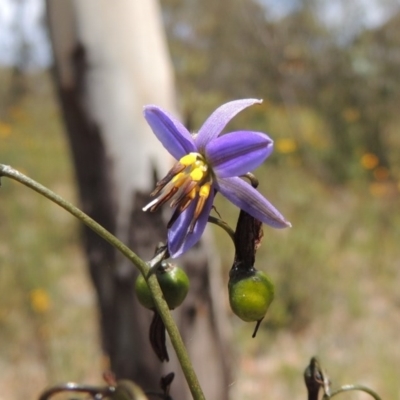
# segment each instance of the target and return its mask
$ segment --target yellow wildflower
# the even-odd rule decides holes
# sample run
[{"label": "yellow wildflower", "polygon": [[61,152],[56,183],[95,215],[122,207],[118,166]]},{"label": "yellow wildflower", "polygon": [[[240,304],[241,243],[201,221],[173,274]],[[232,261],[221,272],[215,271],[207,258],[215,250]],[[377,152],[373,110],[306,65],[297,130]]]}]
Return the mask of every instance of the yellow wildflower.
[{"label": "yellow wildflower", "polygon": [[297,145],[295,141],[293,139],[289,138],[280,138],[282,139],[277,139],[275,142],[275,147],[278,152],[283,154],[287,154],[295,152],[297,149]]},{"label": "yellow wildflower", "polygon": [[366,169],[371,170],[375,168],[379,163],[379,159],[375,154],[371,153],[365,153],[361,158],[361,165]]},{"label": "yellow wildflower", "polygon": [[50,308],[50,299],[48,294],[44,289],[38,288],[39,289],[35,289],[30,292],[30,298],[31,306],[34,312],[41,314],[46,313]]}]

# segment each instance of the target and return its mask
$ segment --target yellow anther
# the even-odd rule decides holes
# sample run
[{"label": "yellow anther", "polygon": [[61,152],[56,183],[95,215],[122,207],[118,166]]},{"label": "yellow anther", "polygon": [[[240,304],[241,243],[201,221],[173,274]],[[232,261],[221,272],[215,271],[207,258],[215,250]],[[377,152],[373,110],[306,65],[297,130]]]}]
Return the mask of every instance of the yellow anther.
[{"label": "yellow anther", "polygon": [[187,175],[183,172],[181,172],[174,176],[172,180],[171,181],[176,184],[173,186],[175,186],[179,187],[183,182],[183,178]]},{"label": "yellow anther", "polygon": [[198,219],[200,217],[201,213],[203,210],[211,190],[211,184],[207,182],[207,183],[201,186],[199,190],[199,195],[196,206],[193,216],[193,219],[191,223],[189,228],[189,232],[193,232]]},{"label": "yellow anther", "polygon": [[204,172],[202,168],[196,167],[191,171],[190,176],[194,181],[199,182],[204,176]]},{"label": "yellow anther", "polygon": [[205,183],[204,185],[200,187],[199,194],[200,197],[203,197],[208,198],[209,194],[210,194],[211,184],[209,183]]},{"label": "yellow anther", "polygon": [[198,156],[198,154],[196,153],[189,153],[180,159],[179,162],[184,165],[187,166],[191,165],[195,163]]},{"label": "yellow anther", "polygon": [[211,191],[212,181],[212,172],[205,158],[199,153],[192,152],[186,155],[179,160],[162,180],[158,182],[155,190],[153,191],[152,196],[158,195],[160,193],[159,197],[155,199],[143,208],[144,211],[155,211],[162,205],[168,201],[171,201],[171,207],[176,207],[175,211],[168,225],[168,229],[175,222],[181,213],[187,209],[192,202],[196,203],[192,220],[188,231],[193,231],[198,219],[199,218],[209,196]]},{"label": "yellow anther", "polygon": [[196,188],[194,188],[188,193],[187,197],[189,197],[192,201],[196,196]]}]

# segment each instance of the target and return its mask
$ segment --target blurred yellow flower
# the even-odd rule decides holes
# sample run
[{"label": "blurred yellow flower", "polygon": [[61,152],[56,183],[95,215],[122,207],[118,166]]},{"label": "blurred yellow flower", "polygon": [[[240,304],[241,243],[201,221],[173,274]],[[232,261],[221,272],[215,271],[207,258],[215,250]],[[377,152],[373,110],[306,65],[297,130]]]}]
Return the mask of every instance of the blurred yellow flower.
[{"label": "blurred yellow flower", "polygon": [[379,163],[379,159],[375,154],[371,153],[365,153],[361,158],[361,165],[366,169],[374,169]]},{"label": "blurred yellow flower", "polygon": [[280,138],[275,141],[275,147],[278,152],[284,154],[288,154],[296,151],[297,149],[297,145],[295,141],[293,139],[289,138]]},{"label": "blurred yellow flower", "polygon": [[11,125],[7,123],[0,121],[0,138],[4,138],[8,137],[11,133]]},{"label": "blurred yellow flower", "polygon": [[50,308],[50,299],[47,292],[43,289],[37,288],[39,289],[35,289],[30,292],[30,298],[31,306],[34,312],[41,314],[42,313],[46,313]]}]

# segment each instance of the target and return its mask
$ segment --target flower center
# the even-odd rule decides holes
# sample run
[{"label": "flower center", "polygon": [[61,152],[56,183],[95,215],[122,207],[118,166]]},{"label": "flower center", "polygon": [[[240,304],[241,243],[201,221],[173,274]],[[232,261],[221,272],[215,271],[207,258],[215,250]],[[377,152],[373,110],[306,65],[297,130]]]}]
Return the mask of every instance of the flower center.
[{"label": "flower center", "polygon": [[142,209],[148,211],[153,212],[159,209],[160,206],[171,200],[170,207],[176,207],[174,214],[166,227],[170,228],[183,211],[187,209],[192,202],[196,200],[196,205],[192,221],[189,228],[189,232],[193,232],[196,223],[210,194],[212,185],[212,176],[211,169],[202,155],[194,152],[186,155],[177,162],[163,179],[158,182],[155,189],[150,196],[155,196],[161,194]]}]

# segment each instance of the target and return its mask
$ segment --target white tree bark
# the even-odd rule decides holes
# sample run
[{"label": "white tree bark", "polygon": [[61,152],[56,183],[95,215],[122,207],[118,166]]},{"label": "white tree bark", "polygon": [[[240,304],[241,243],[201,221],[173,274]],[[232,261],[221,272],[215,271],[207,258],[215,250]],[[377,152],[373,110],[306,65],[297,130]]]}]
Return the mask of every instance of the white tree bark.
[{"label": "white tree bark", "polygon": [[[56,29],[63,29],[61,43],[67,38],[67,29],[69,40],[69,50],[55,46],[55,55],[61,68],[60,78],[63,84],[74,85],[72,66],[68,60],[60,61],[73,51],[78,42],[86,51],[85,61],[87,64],[83,99],[85,109],[93,122],[100,126],[106,149],[106,155],[112,162],[110,171],[118,206],[118,234],[126,234],[131,204],[131,195],[134,190],[151,191],[153,181],[149,166],[155,167],[160,177],[171,167],[171,160],[148,126],[142,115],[142,109],[145,104],[154,103],[175,113],[175,99],[172,67],[169,59],[157,2],[153,0],[140,1],[122,0],[115,1],[103,0],[76,0],[63,2],[55,7],[62,9],[54,14]],[[68,12],[75,23],[73,28],[63,12]]]}]

